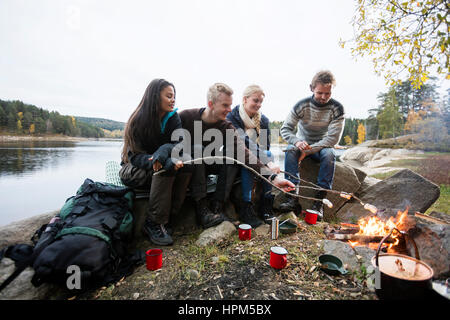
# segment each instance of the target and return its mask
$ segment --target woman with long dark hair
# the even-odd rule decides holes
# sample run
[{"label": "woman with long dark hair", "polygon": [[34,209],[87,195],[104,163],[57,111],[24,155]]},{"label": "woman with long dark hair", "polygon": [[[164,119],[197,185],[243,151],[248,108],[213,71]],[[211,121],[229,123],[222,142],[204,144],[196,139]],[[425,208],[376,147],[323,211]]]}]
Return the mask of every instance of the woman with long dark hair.
[{"label": "woman with long dark hair", "polygon": [[[179,136],[177,141],[171,141],[173,131],[181,128],[181,121],[175,108],[175,88],[173,84],[163,79],[154,79],[148,86],[140,103],[127,122],[124,137],[124,144],[122,154],[122,168],[120,172],[121,179],[125,185],[137,189],[146,189],[150,188],[149,209],[143,229],[153,243],[160,245],[171,245],[173,241],[166,228],[171,215],[177,213],[184,200],[191,173],[181,170],[184,163],[171,157],[172,150],[183,138]],[[161,169],[165,169],[164,173],[154,175]]]}]

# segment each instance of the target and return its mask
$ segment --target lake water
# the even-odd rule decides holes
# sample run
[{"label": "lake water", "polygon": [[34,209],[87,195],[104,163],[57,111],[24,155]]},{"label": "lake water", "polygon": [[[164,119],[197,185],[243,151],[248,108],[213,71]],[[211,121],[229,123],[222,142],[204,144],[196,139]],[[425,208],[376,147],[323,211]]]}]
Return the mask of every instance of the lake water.
[{"label": "lake water", "polygon": [[[64,142],[34,141],[8,142],[0,143],[0,226],[40,214],[60,209],[68,197],[73,196],[86,178],[101,182],[105,181],[105,163],[112,160],[120,162],[120,156],[123,143],[122,140],[103,141]],[[276,161],[283,170],[284,154],[279,146],[273,145],[271,149]]]},{"label": "lake water", "polygon": [[122,140],[116,141],[98,141],[66,142],[28,141],[0,143],[0,226],[19,220],[40,214],[60,209],[68,197],[73,196],[87,177],[95,181],[105,181],[105,165],[107,161],[114,160],[119,162],[122,145]]}]

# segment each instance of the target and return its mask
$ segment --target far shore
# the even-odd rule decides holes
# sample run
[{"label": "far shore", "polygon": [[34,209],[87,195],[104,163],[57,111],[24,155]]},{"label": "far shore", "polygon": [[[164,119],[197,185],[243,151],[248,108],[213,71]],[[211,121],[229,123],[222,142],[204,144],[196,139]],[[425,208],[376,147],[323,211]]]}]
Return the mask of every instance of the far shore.
[{"label": "far shore", "polygon": [[76,137],[61,135],[43,135],[39,136],[31,135],[22,135],[18,136],[12,135],[0,135],[0,142],[4,142],[25,141],[71,141],[75,142],[88,141],[92,141],[115,140],[121,140],[123,139],[103,138],[94,138],[80,137]]}]

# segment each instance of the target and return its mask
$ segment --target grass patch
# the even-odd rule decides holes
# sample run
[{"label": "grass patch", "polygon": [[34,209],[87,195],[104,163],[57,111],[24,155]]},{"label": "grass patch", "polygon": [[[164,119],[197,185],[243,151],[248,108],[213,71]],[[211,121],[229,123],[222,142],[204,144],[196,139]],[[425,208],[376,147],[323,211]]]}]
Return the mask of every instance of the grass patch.
[{"label": "grass patch", "polygon": [[373,177],[377,179],[383,180],[388,178],[392,176],[401,170],[390,170],[392,171],[384,172],[380,173],[371,175],[371,177]]},{"label": "grass patch", "polygon": [[442,212],[448,214],[450,214],[450,185],[442,185],[444,184],[440,185],[440,196],[436,202],[426,211],[426,215],[432,212],[433,211]]},{"label": "grass patch", "polygon": [[[426,212],[427,213],[434,211],[450,214],[450,174],[448,169],[450,166],[450,153],[426,152],[426,153],[417,155],[417,158],[411,158],[396,160],[392,161],[384,166],[391,167],[396,167],[407,168],[423,176],[423,177],[440,186],[440,196],[438,199]],[[401,170],[393,170],[387,172],[371,175],[372,177],[383,180],[389,178]]]}]

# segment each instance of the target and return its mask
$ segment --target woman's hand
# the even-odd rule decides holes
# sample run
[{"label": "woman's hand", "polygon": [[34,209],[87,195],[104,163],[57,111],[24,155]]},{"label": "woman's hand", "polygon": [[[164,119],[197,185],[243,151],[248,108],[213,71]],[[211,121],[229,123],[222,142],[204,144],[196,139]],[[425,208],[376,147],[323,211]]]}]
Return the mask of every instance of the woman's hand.
[{"label": "woman's hand", "polygon": [[268,164],[267,162],[267,167],[273,172],[271,173],[278,174],[279,174],[281,170],[280,167],[271,161]]}]

